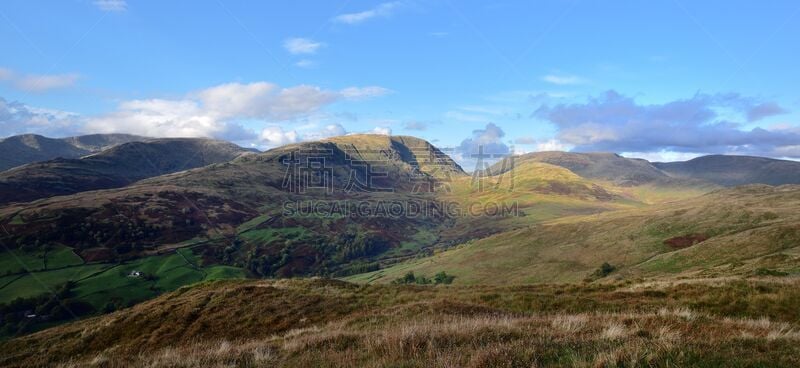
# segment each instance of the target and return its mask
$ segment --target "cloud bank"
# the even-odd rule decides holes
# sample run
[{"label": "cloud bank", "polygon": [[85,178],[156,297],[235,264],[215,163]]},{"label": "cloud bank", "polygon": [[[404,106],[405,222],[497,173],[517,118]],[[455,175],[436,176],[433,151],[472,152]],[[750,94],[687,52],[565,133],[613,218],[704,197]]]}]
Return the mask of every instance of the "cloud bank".
[{"label": "cloud bank", "polygon": [[[340,124],[331,122],[322,110],[329,105],[341,101],[360,101],[390,93],[388,89],[376,86],[350,87],[339,90],[330,90],[308,85],[285,87],[266,82],[248,83],[227,83],[188,93],[183,98],[169,99],[143,99],[123,101],[110,113],[93,116],[87,116],[34,108],[18,102],[8,102],[0,97],[0,127],[5,135],[35,133],[53,136],[62,136],[86,133],[126,133],[154,137],[209,137],[234,141],[257,141],[260,145],[273,146],[305,140],[318,139],[348,133]],[[295,122],[303,122],[303,126],[296,129],[286,129]],[[259,126],[260,132],[254,130],[253,125]]]},{"label": "cloud bank", "polygon": [[116,112],[88,119],[84,129],[97,133],[116,133],[120,132],[157,137],[212,137],[234,140],[261,139],[270,144],[281,144],[294,142],[303,138],[297,132],[285,131],[281,127],[269,126],[259,135],[242,128],[239,121],[252,120],[270,123],[284,122],[306,117],[337,101],[346,100],[361,100],[386,94],[388,90],[380,87],[349,87],[339,91],[327,90],[315,86],[303,85],[285,88],[266,82],[245,83],[228,83],[189,93],[185,98],[173,100],[162,99],[134,100],[121,103]]},{"label": "cloud bank", "polygon": [[775,102],[765,102],[735,94],[697,94],[691,98],[672,101],[664,104],[639,104],[633,98],[622,95],[614,91],[608,91],[602,95],[582,103],[542,106],[532,114],[553,124],[558,128],[557,138],[560,143],[573,146],[575,151],[644,152],[657,152],[662,151],[749,154],[783,157],[800,157],[800,132],[791,128],[780,128],[766,129],[759,127],[745,129],[743,122],[732,121],[729,116],[734,115],[748,123],[787,112]]},{"label": "cloud bank", "polygon": [[473,130],[471,137],[463,140],[456,150],[465,155],[475,155],[481,153],[496,155],[504,155],[509,153],[511,149],[501,140],[505,136],[505,132],[500,127],[493,123],[489,123],[482,129]]},{"label": "cloud bank", "polygon": [[60,136],[78,134],[81,121],[80,116],[72,113],[60,111],[35,108],[18,102],[8,101],[0,96],[0,131],[5,136],[32,133],[46,135],[55,135]]}]

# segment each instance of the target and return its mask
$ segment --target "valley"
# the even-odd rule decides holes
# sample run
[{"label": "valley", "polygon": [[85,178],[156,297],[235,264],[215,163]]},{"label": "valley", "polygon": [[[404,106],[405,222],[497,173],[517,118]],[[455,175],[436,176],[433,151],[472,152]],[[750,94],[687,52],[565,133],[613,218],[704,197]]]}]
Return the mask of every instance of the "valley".
[{"label": "valley", "polygon": [[[435,358],[458,365],[476,365],[499,354],[514,361],[572,365],[619,361],[658,365],[715,359],[707,344],[723,351],[758,349],[767,344],[791,353],[797,317],[783,308],[797,298],[793,288],[800,271],[800,188],[792,175],[765,176],[764,167],[739,166],[736,156],[721,167],[720,180],[709,180],[709,170],[693,171],[610,154],[543,152],[505,158],[483,172],[469,174],[438,148],[423,140],[405,136],[351,135],[254,152],[222,142],[203,140],[148,140],[121,144],[83,158],[32,163],[0,173],[0,197],[9,198],[0,210],[4,250],[0,262],[0,310],[4,314],[2,350],[19,350],[1,365],[15,366],[14,361],[45,365],[71,357],[75,364],[101,358],[112,366],[126,366],[128,354],[141,354],[148,367],[180,364],[162,357],[170,349],[197,356],[193,364],[218,364],[220,359],[247,366],[260,364],[303,365],[341,361],[341,353],[366,362],[399,341],[418,353],[393,352],[381,364],[418,365]],[[428,341],[441,341],[449,348],[416,346],[411,336],[377,333],[398,324],[409,324]],[[219,312],[242,319],[256,311],[260,307],[268,315],[230,324],[231,331],[216,328]],[[526,351],[518,345],[543,332],[556,343],[539,342]],[[792,359],[756,353],[749,362],[776,361],[792,366]],[[38,358],[35,351],[55,338],[53,353]],[[728,309],[723,301],[733,293],[747,301]],[[219,355],[201,353],[210,345],[229,346]],[[72,342],[75,328],[93,332]],[[247,295],[256,303],[248,307],[235,301]],[[721,333],[747,336],[748,341],[726,338]],[[381,337],[369,345],[364,338],[377,334]],[[84,349],[89,339],[96,350]]]}]

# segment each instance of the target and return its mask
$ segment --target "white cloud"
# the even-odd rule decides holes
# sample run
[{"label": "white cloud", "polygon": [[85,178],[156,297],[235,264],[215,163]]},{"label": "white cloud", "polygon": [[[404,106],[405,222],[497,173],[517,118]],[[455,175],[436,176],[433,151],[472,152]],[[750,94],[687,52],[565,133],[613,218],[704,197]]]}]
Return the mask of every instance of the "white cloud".
[{"label": "white cloud", "polygon": [[95,0],[93,3],[96,7],[103,11],[114,12],[119,12],[127,10],[127,2],[124,0]]},{"label": "white cloud", "polygon": [[[565,143],[557,139],[538,139],[531,137],[523,137],[517,138],[514,142],[517,144],[529,146],[534,146],[533,151],[567,151],[571,150],[573,146]],[[525,152],[532,151],[527,149],[526,149]]]},{"label": "white cloud", "polygon": [[284,41],[284,47],[289,53],[294,54],[312,54],[314,53],[325,44],[318,42],[305,38],[289,38]]},{"label": "white cloud", "polygon": [[550,75],[546,75],[542,77],[542,80],[549,83],[559,85],[572,85],[583,84],[587,82],[586,80],[580,77],[572,75],[556,75],[552,74]]},{"label": "white cloud", "polygon": [[282,127],[277,125],[272,125],[265,128],[261,133],[259,137],[264,148],[271,148],[283,145],[305,141],[319,140],[331,137],[344,135],[348,134],[346,130],[342,125],[337,123],[324,125],[321,128],[316,122],[293,130],[286,130]]},{"label": "white cloud", "polygon": [[46,75],[20,75],[12,70],[7,68],[0,68],[0,81],[11,83],[14,88],[28,92],[44,92],[50,90],[64,88],[72,86],[79,79],[79,75],[75,73]]},{"label": "white cloud", "polygon": [[393,133],[392,132],[391,128],[387,127],[376,127],[371,131],[368,133],[383,135],[390,135]]},{"label": "white cloud", "polygon": [[216,137],[221,135],[225,132],[226,124],[216,119],[213,114],[203,109],[197,101],[189,100],[173,100],[152,99],[148,100],[134,100],[121,103],[118,110],[110,114],[98,117],[90,118],[84,128],[87,132],[96,133],[126,133],[156,137]]},{"label": "white cloud", "polygon": [[[234,140],[261,139],[270,146],[298,141],[347,134],[340,124],[327,123],[321,126],[314,116],[325,115],[319,110],[337,101],[348,99],[359,99],[382,94],[386,89],[379,87],[351,87],[338,91],[326,90],[316,86],[302,85],[285,88],[266,82],[244,83],[228,83],[192,92],[179,99],[158,99],[136,100],[122,102],[116,111],[105,115],[88,118],[84,128],[85,132],[104,133],[118,132],[158,137],[214,137]],[[294,130],[276,130],[276,123],[306,121],[311,118],[312,122],[307,127]],[[272,124],[258,134],[241,127],[240,122],[264,122]]]},{"label": "white cloud", "polygon": [[590,98],[585,103],[559,104],[552,106],[542,105],[532,116],[551,122],[558,130],[555,138],[579,151],[630,152],[639,154],[645,152],[723,153],[768,156],[778,156],[792,154],[793,150],[786,148],[797,145],[800,141],[800,130],[775,127],[767,129],[759,127],[745,129],[745,124],[734,120],[739,119],[750,121],[785,112],[777,103],[742,96],[735,93],[721,94],[696,94],[690,98],[674,100],[661,104],[640,104],[633,99],[610,90],[598,97]]},{"label": "white cloud", "polygon": [[402,3],[396,0],[395,2],[388,2],[380,4],[376,7],[365,11],[353,13],[342,14],[335,17],[332,20],[337,23],[350,24],[357,24],[376,17],[389,17]]},{"label": "white cloud", "polygon": [[[32,133],[60,136],[94,133],[127,133],[153,137],[211,137],[264,147],[269,147],[296,142],[319,139],[349,134],[337,120],[345,119],[347,114],[325,113],[322,109],[335,102],[345,100],[358,100],[385,94],[390,90],[380,87],[349,87],[339,91],[323,89],[315,86],[302,85],[285,88],[266,82],[248,83],[227,83],[188,93],[181,98],[169,99],[158,98],[121,101],[115,111],[100,115],[84,117],[66,112],[33,108],[17,102],[8,102],[0,97],[0,131],[5,135]],[[390,128],[376,128],[372,133],[391,134]]]},{"label": "white cloud", "polygon": [[621,155],[628,158],[637,158],[646,160],[652,162],[665,162],[686,161],[705,155],[705,153],[689,152],[682,152],[666,151],[662,150],[657,152],[623,152]]},{"label": "white cloud", "polygon": [[315,66],[316,64],[314,61],[306,59],[302,59],[302,60],[297,61],[294,65],[301,68],[310,68]]},{"label": "white cloud", "polygon": [[5,136],[29,133],[57,136],[61,136],[72,135],[78,132],[78,128],[82,122],[81,118],[76,114],[69,112],[32,107],[18,102],[7,101],[0,96],[0,136]]},{"label": "white cloud", "polygon": [[313,112],[345,96],[337,92],[323,90],[319,87],[303,85],[287,88],[281,88],[276,85],[265,82],[257,82],[249,84],[231,83],[213,87],[194,93],[212,115],[221,119],[236,117],[243,118],[258,118],[270,120],[287,120]]},{"label": "white cloud", "polygon": [[550,140],[541,141],[536,144],[536,151],[568,151],[573,147],[556,139],[548,139]]},{"label": "white cloud", "polygon": [[346,135],[347,133],[346,129],[340,124],[335,123],[333,124],[329,124],[325,126],[321,129],[316,129],[316,127],[312,127],[306,128],[307,132],[303,134],[303,140],[317,140],[330,137]]},{"label": "white cloud", "polygon": [[297,132],[293,130],[286,132],[282,127],[278,126],[269,126],[262,130],[260,135],[260,139],[268,146],[273,147],[298,142],[299,140],[299,136]]},{"label": "white cloud", "polygon": [[21,78],[16,81],[16,85],[20,89],[31,92],[42,92],[54,89],[66,88],[74,85],[78,78],[78,74],[63,74],[61,75],[32,75]]},{"label": "white cloud", "polygon": [[500,127],[493,123],[488,123],[484,129],[479,129],[473,130],[471,137],[463,140],[457,150],[466,155],[476,154],[480,152],[488,154],[505,154],[509,152],[509,147],[503,141],[505,133]]},{"label": "white cloud", "polygon": [[341,96],[349,100],[362,100],[370,98],[382,96],[391,93],[392,91],[388,89],[382,87],[374,86],[369,86],[365,87],[352,87],[346,88],[340,91]]}]

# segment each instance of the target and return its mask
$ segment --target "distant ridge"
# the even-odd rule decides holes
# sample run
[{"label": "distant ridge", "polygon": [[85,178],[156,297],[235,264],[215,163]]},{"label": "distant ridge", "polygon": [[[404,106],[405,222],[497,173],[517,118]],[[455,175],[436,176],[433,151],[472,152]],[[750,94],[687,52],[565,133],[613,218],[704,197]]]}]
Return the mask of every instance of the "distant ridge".
[{"label": "distant ridge", "polygon": [[[563,167],[587,179],[612,181],[621,185],[637,185],[654,181],[668,179],[669,176],[645,160],[626,158],[614,153],[579,153],[555,151],[543,151],[514,156],[515,164],[527,162],[540,162]],[[506,159],[495,164],[490,170],[494,173],[510,167]]]},{"label": "distant ridge", "polygon": [[49,160],[60,157],[65,158],[77,158],[89,154],[101,151],[116,145],[129,142],[146,140],[147,138],[139,136],[124,134],[96,134],[63,138],[50,138],[34,134],[24,134],[0,139],[0,171],[33,162]]},{"label": "distant ridge", "polygon": [[[143,179],[228,161],[250,151],[232,143],[216,140],[196,138],[167,138],[150,140],[143,142],[129,142],[114,146],[106,150],[77,159],[61,158],[24,165],[0,173],[0,205],[12,202],[25,202],[53,196],[72,194],[90,190],[118,188]],[[77,143],[90,147],[100,147],[101,143],[110,142],[112,137],[89,136],[85,137],[74,137]]]},{"label": "distant ridge", "polygon": [[699,179],[725,186],[735,186],[749,184],[764,184],[771,185],[800,184],[800,162],[789,161],[762,157],[723,155],[711,155],[699,157],[685,162],[653,163],[653,165],[673,177]]},{"label": "distant ridge", "polygon": [[[696,184],[705,183],[730,187],[734,186],[754,184],[780,185],[791,184],[800,184],[800,162],[752,156],[716,155],[702,156],[685,162],[650,162],[643,159],[629,158],[613,153],[583,153],[552,151],[545,151],[525,154],[513,157],[516,165],[526,162],[541,162],[563,167],[587,179],[610,181],[622,186],[639,185],[649,183],[668,183],[689,180]],[[506,158],[492,166],[489,171],[494,174],[511,168]]]}]

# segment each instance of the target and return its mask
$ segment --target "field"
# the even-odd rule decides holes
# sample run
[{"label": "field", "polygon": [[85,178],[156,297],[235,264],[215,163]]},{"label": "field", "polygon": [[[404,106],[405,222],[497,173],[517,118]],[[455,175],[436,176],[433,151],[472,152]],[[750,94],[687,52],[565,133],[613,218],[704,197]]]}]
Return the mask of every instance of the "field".
[{"label": "field", "polygon": [[[180,249],[169,255],[147,257],[122,263],[85,263],[67,248],[60,248],[46,253],[29,253],[18,251],[12,257],[4,257],[7,276],[0,278],[0,304],[12,302],[20,298],[24,299],[45,296],[45,300],[53,299],[56,291],[68,282],[73,282],[69,295],[70,300],[88,303],[95,312],[107,311],[132,305],[186,285],[202,281],[246,277],[242,269],[228,266],[214,265],[204,266],[197,256],[189,249]],[[26,326],[24,332],[52,325],[52,321],[42,320],[34,320],[32,326]],[[30,268],[30,272],[19,271],[21,266],[7,262],[8,258],[13,258]],[[48,267],[44,268],[45,261]]]},{"label": "field", "polygon": [[28,251],[18,249],[10,250],[0,253],[0,275],[8,275],[17,274],[26,271],[38,271],[48,269],[54,269],[81,264],[83,263],[80,257],[75,254],[70,248],[58,246],[51,249],[39,249]]},{"label": "field", "polygon": [[[661,281],[619,282],[601,285],[459,286],[363,286],[321,279],[263,281],[225,281],[197,284],[112,314],[54,328],[0,344],[4,366],[25,366],[63,363],[66,367],[92,364],[107,367],[276,366],[374,367],[383,366],[423,367],[436,366],[578,366],[728,367],[745,366],[793,367],[800,364],[800,309],[800,279],[762,277],[750,279],[691,279],[668,282]],[[39,354],[47,346],[48,355]]]}]

